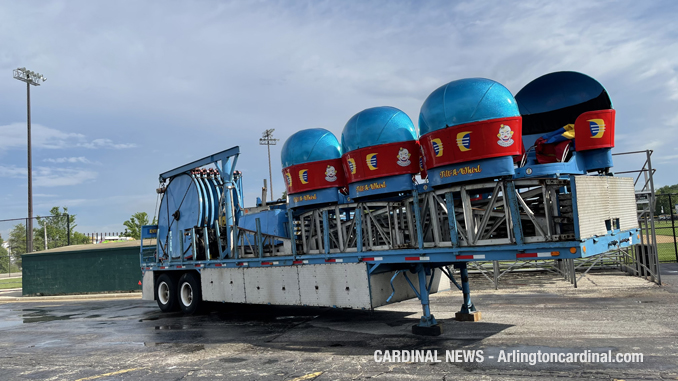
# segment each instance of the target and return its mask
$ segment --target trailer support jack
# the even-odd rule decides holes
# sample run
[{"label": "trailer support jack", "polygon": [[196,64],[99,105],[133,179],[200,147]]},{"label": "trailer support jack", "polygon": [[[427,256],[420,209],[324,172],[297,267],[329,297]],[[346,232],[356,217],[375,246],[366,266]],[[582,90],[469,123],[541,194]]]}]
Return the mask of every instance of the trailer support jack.
[{"label": "trailer support jack", "polygon": [[[423,314],[418,324],[412,326],[412,332],[417,335],[432,336],[439,336],[442,332],[442,325],[436,321],[435,317],[431,314],[430,307],[429,297],[431,286],[435,277],[435,270],[421,265],[417,265],[416,270],[418,275],[419,287],[419,293],[413,286],[406,274],[404,273],[406,279],[421,302],[423,310]],[[427,285],[427,275],[430,275],[430,280]]]},{"label": "trailer support jack", "polygon": [[467,264],[466,262],[456,263],[454,267],[460,269],[461,287],[463,295],[463,303],[460,311],[455,314],[455,319],[458,321],[480,321],[481,317],[480,311],[477,311],[471,300]]}]

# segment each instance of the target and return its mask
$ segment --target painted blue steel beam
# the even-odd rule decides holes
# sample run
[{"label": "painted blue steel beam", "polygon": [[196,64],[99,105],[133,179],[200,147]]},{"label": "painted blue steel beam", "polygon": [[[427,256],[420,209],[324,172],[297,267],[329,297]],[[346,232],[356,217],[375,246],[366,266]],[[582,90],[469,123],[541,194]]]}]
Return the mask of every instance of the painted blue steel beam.
[{"label": "painted blue steel beam", "polygon": [[[639,243],[639,229],[634,229],[623,231],[615,231],[607,235],[593,238],[583,241],[570,241],[531,243],[519,245],[514,244],[476,247],[409,249],[359,252],[353,253],[304,255],[222,260],[198,261],[194,262],[196,267],[272,267],[272,261],[276,262],[275,266],[286,266],[311,264],[352,263],[364,262],[374,264],[415,265],[424,263],[436,267],[465,262],[484,262],[498,260],[519,260],[524,261],[535,260],[574,259],[606,253],[619,248],[624,248]],[[144,267],[155,270],[166,270],[180,264],[178,260],[161,263],[145,263]],[[549,257],[521,257],[527,253],[550,253]]]},{"label": "painted blue steel beam", "polygon": [[454,206],[454,200],[452,191],[445,194],[445,199],[448,215],[453,216],[450,218],[448,218],[448,222],[450,234],[451,242],[453,247],[459,247],[459,239],[457,231],[457,225],[456,214]]},{"label": "painted blue steel beam", "polygon": [[[234,156],[239,155],[239,146],[236,146],[220,152],[195,161],[188,164],[184,165],[163,173],[159,177],[160,181],[163,181],[167,179],[180,174],[191,170],[197,168],[219,161],[225,161]],[[222,173],[222,176],[230,176],[230,173]]]}]

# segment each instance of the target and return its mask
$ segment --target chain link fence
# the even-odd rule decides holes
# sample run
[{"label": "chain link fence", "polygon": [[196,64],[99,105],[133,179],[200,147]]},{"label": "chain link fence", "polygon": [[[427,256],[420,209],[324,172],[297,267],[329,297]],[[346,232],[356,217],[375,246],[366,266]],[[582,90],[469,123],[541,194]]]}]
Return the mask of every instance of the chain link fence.
[{"label": "chain link fence", "polygon": [[[75,231],[75,216],[55,210],[51,216],[33,218],[33,253],[72,245],[95,244],[132,240],[126,232],[92,233],[82,233]],[[21,255],[27,253],[29,238],[27,232],[28,218],[8,219],[0,220],[0,280],[3,274],[16,273],[21,273],[22,266],[21,261]]]},{"label": "chain link fence", "polygon": [[[74,217],[64,213],[59,215],[33,218],[33,236],[32,240],[33,252],[37,252],[75,244],[88,243],[85,236],[72,230]],[[28,218],[10,219],[0,220],[0,274],[16,273],[21,272],[21,255],[26,253],[29,242],[29,236],[27,232]]]},{"label": "chain link fence", "polygon": [[678,194],[656,194],[655,219],[655,228],[657,243],[658,258],[660,262],[678,262],[678,241],[676,233],[678,222]]}]

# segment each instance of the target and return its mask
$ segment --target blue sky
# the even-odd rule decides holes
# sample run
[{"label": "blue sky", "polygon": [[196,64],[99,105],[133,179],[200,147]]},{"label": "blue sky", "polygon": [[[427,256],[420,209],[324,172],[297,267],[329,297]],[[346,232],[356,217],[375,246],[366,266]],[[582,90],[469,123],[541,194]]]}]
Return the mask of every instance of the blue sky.
[{"label": "blue sky", "polygon": [[[214,1],[136,2],[49,1],[27,4],[23,2],[0,2],[0,141],[0,219],[26,216],[26,85],[12,78],[12,69],[23,66],[46,75],[47,83],[32,90],[34,185],[35,215],[45,215],[53,205],[66,206],[77,215],[79,232],[109,232],[123,230],[122,222],[138,211],[154,212],[158,173],[238,144],[242,151],[238,167],[244,174],[247,205],[252,205],[268,172],[265,147],[257,145],[262,131],[273,127],[281,141],[300,129],[322,127],[339,135],[348,118],[365,108],[387,105],[404,110],[416,124],[420,106],[431,91],[450,81],[470,77],[486,77],[502,83],[515,94],[528,82],[546,73],[563,70],[581,71],[597,79],[607,88],[617,110],[616,151],[653,149],[658,186],[678,183],[674,162],[678,159],[678,27],[676,2],[595,1],[455,2],[218,2]],[[275,195],[284,190],[279,157],[280,145],[272,150]],[[642,161],[617,160],[615,170],[631,169]]]}]

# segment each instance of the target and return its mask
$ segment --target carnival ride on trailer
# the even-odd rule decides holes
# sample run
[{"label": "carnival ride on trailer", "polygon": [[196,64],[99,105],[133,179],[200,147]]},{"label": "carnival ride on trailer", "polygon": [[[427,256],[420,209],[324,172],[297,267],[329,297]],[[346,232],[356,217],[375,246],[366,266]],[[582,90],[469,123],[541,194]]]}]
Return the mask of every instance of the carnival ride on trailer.
[{"label": "carnival ride on trailer", "polygon": [[[325,129],[302,130],[289,137],[282,148],[281,157],[288,200],[267,203],[265,198],[254,207],[243,207],[242,174],[235,169],[240,152],[237,146],[161,174],[159,225],[142,227],[142,238],[158,238],[155,248],[142,248],[143,299],[156,300],[162,311],[181,310],[193,314],[202,301],[260,304],[323,306],[371,309],[388,303],[418,297],[424,313],[412,332],[436,336],[443,330],[429,310],[429,295],[437,291],[443,274],[463,292],[463,304],[456,316],[458,320],[478,320],[480,316],[471,300],[467,264],[476,261],[550,259],[570,264],[567,271],[574,271],[573,260],[633,245],[639,238],[633,180],[611,174],[615,113],[606,90],[594,79],[576,72],[560,72],[544,75],[524,87],[515,97],[501,83],[479,78],[456,80],[433,91],[422,106],[417,129],[407,115],[394,107],[376,107],[361,111],[346,123],[340,141]],[[453,277],[458,268],[460,283]]]}]

